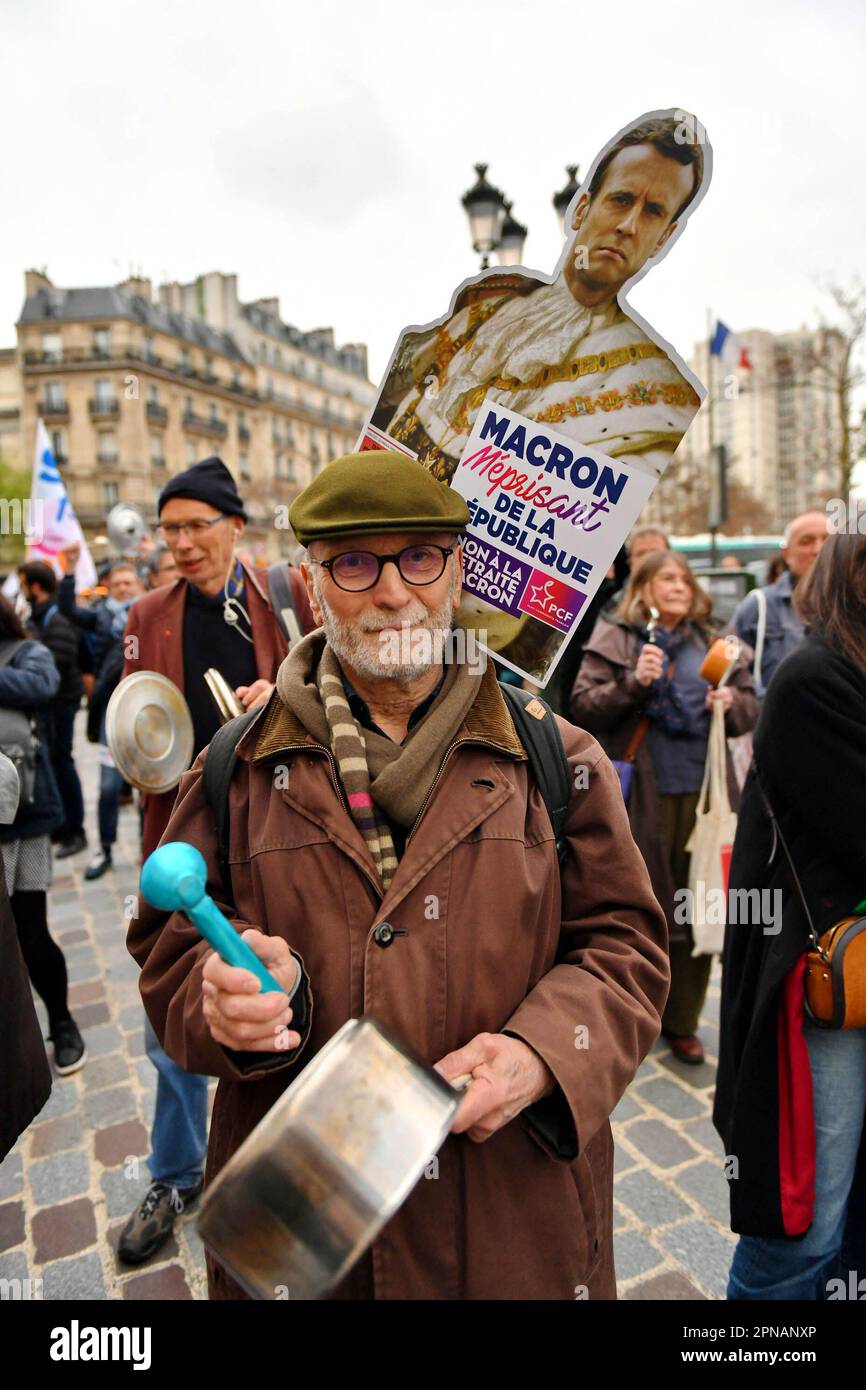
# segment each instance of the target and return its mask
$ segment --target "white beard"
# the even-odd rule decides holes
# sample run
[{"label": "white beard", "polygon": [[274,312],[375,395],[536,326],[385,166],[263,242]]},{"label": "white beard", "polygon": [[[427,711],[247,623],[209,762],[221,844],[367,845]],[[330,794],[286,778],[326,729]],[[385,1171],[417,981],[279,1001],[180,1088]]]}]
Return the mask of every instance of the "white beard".
[{"label": "white beard", "polygon": [[[454,621],[453,599],[457,584],[457,574],[453,573],[446,598],[438,609],[430,610],[419,601],[408,605],[396,613],[373,607],[351,620],[338,617],[324,598],[318,578],[313,578],[314,593],[323,615],[322,625],[328,642],[341,664],[346,665],[368,679],[393,681],[408,685],[442,662],[443,650]],[[384,634],[378,644],[371,643],[365,635],[397,627],[401,632]]]}]

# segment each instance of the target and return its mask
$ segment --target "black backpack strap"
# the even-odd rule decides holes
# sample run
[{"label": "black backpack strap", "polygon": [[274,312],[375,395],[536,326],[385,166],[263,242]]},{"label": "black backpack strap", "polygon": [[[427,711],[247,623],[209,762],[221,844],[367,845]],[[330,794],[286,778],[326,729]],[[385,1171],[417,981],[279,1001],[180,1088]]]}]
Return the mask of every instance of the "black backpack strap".
[{"label": "black backpack strap", "polygon": [[572,789],[571,772],[556,718],[552,710],[540,697],[511,684],[502,683],[500,689],[511,714],[516,731],[527,754],[531,769],[549,814],[554,833],[560,866],[565,862],[567,847],[564,832]]},{"label": "black backpack strap", "polygon": [[218,859],[222,881],[228,895],[233,899],[229,858],[230,845],[229,826],[229,791],[237,759],[236,747],[242,735],[260,712],[258,708],[246,712],[230,720],[219,728],[208,746],[203,768],[203,780],[205,795],[216,825]]}]

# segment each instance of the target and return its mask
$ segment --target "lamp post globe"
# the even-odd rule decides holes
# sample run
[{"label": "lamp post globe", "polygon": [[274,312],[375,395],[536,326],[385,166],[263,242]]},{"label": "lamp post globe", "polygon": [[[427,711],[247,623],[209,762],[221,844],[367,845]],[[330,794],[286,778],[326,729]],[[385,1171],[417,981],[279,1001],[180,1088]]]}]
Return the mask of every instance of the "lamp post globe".
[{"label": "lamp post globe", "polygon": [[552,201],[559,220],[563,236],[567,235],[567,229],[565,223],[565,217],[567,210],[579,187],[579,165],[570,165],[565,167],[568,179],[563,188],[553,194]]},{"label": "lamp post globe", "polygon": [[487,181],[486,176],[488,166],[484,164],[475,164],[476,182],[463,196],[461,201],[469,220],[471,237],[474,250],[482,256],[482,270],[489,267],[489,253],[499,244],[505,213],[505,200],[502,192]]},{"label": "lamp post globe", "polygon": [[517,220],[512,213],[512,204],[509,200],[505,202],[505,218],[502,228],[499,243],[495,249],[497,260],[500,265],[513,266],[522,264],[525,241],[528,233],[528,228]]}]

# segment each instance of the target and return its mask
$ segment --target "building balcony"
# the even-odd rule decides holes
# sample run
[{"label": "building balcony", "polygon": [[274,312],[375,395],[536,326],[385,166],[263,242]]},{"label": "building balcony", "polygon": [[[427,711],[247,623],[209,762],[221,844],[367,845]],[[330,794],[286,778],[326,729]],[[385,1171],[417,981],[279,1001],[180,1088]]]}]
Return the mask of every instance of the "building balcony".
[{"label": "building balcony", "polygon": [[49,423],[68,422],[70,413],[68,402],[57,403],[41,402],[38,405],[38,410],[41,417]]},{"label": "building balcony", "polygon": [[94,420],[116,419],[119,414],[119,400],[104,398],[99,400],[90,399],[89,404],[90,417]]},{"label": "building balcony", "polygon": [[182,421],[184,429],[192,433],[196,433],[208,437],[222,440],[226,438],[228,433],[228,428],[225,422],[201,416],[189,411],[184,412]]},{"label": "building balcony", "polygon": [[158,402],[148,400],[146,403],[146,415],[149,422],[164,426],[167,422],[168,416],[167,408],[162,405]]},{"label": "building balcony", "polygon": [[118,455],[116,451],[111,453],[105,452],[100,452],[97,456],[97,461],[100,466],[115,466],[118,461]]},{"label": "building balcony", "polygon": [[166,461],[164,456],[151,456],[150,461],[151,467],[154,469],[163,469],[166,465]]}]

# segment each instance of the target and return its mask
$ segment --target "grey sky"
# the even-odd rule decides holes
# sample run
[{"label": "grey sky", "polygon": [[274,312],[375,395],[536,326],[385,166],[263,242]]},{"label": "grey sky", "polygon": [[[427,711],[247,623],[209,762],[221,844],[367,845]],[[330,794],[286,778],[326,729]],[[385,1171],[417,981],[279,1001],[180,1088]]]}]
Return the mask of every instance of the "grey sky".
[{"label": "grey sky", "polygon": [[668,106],[694,110],[715,148],[714,182],[679,244],[633,291],[632,304],[685,356],[704,329],[706,304],[734,328],[790,328],[813,319],[821,274],[848,280],[862,267],[866,214],[862,146],[866,8],[857,0],[669,5],[622,0],[615,6],[480,0],[279,3],[58,3],[30,0],[3,6],[4,79],[0,91],[4,141],[0,345],[12,345],[27,265],[45,266],[56,285],[112,284],[136,264],[150,277],[188,279],[205,270],[238,271],[242,298],[279,294],[283,316],[303,329],[333,323],[339,341],[368,341],[374,380],[381,374],[401,328],[442,314],[457,283],[477,269],[459,196],[473,181],[472,163],[484,159],[530,229],[525,264],[549,273],[562,249],[550,196],[564,181],[564,164],[580,161],[583,171],[613,132],[645,110]]}]

